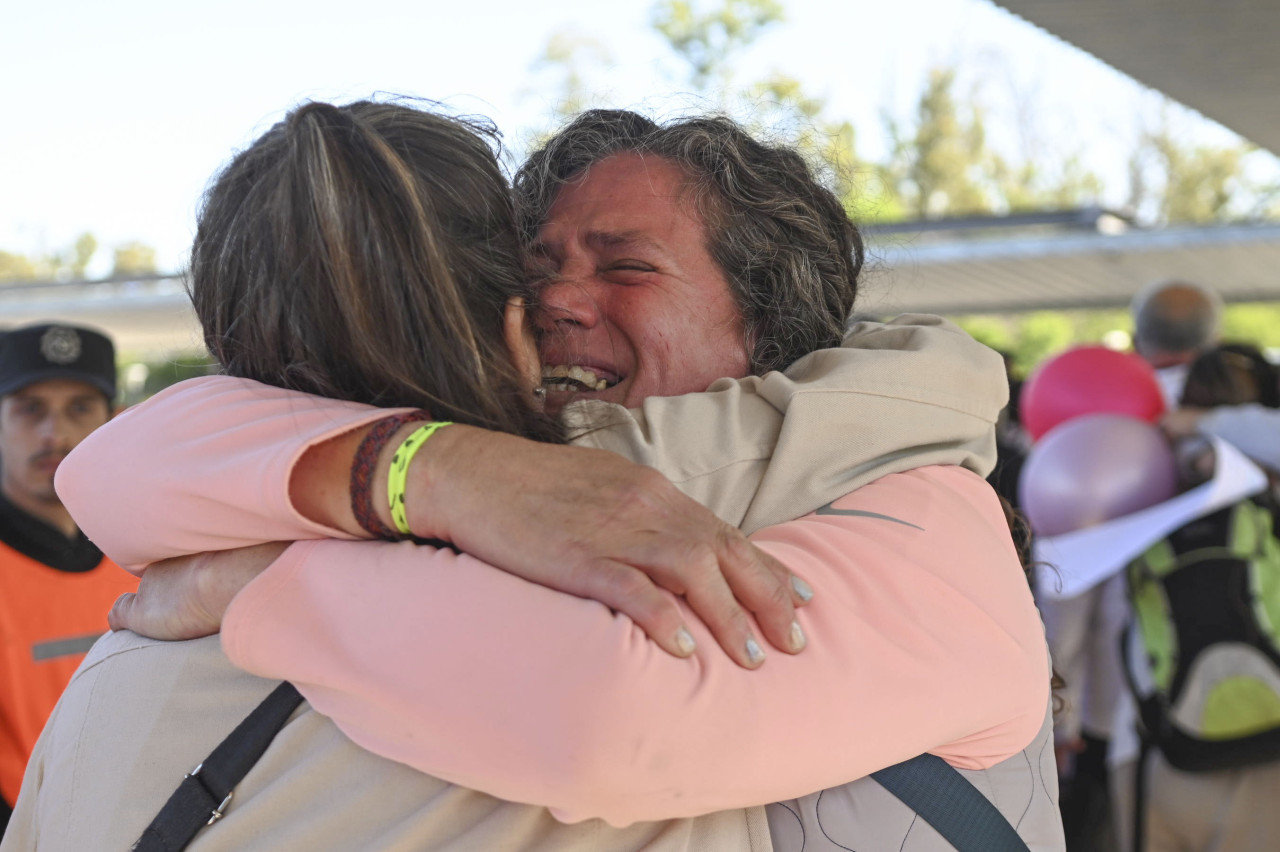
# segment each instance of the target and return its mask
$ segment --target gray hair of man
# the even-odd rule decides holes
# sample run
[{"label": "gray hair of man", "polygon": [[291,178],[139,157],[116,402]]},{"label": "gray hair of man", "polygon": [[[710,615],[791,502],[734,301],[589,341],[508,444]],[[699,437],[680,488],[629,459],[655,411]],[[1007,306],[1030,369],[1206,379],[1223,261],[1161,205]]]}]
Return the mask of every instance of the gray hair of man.
[{"label": "gray hair of man", "polygon": [[621,152],[657,156],[679,167],[686,177],[686,195],[705,224],[708,251],[728,280],[742,314],[751,367],[756,374],[785,368],[806,353],[840,344],[851,311],[864,258],[864,243],[837,196],[821,185],[804,159],[791,147],[764,144],[731,119],[720,116],[696,117],[661,125],[635,112],[623,110],[590,110],[578,116],[537,150],[515,174],[514,186],[523,239],[532,243],[563,186],[579,178],[593,164]]},{"label": "gray hair of man", "polygon": [[1137,293],[1131,303],[1131,313],[1135,322],[1134,343],[1137,352],[1148,360],[1187,361],[1216,342],[1222,310],[1222,300],[1216,292],[1199,284],[1180,280],[1166,280],[1151,283]]}]

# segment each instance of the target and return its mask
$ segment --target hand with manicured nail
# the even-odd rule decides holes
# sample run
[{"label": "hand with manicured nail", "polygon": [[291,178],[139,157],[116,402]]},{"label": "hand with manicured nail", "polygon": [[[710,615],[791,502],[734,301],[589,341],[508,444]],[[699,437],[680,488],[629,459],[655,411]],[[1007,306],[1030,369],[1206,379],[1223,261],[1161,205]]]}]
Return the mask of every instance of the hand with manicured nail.
[{"label": "hand with manicured nail", "polygon": [[[601,602],[633,619],[662,649],[681,658],[694,653],[694,639],[672,595],[683,596],[726,653],[743,667],[756,668],[765,659],[756,631],[781,652],[796,653],[804,648],[804,636],[795,623],[796,611],[814,596],[808,583],[749,542],[742,533],[687,496],[655,470],[603,450],[543,444],[457,424],[436,434],[416,455],[407,472],[405,504],[408,524],[416,536],[445,540],[503,570],[552,589]],[[354,520],[347,490],[331,484],[348,481],[351,459],[366,430],[355,430],[312,449],[296,467],[289,488],[295,507],[311,520],[363,537],[368,536]],[[391,452],[386,450],[373,477],[373,493],[382,493]],[[386,445],[395,448],[401,437],[398,432]]]}]

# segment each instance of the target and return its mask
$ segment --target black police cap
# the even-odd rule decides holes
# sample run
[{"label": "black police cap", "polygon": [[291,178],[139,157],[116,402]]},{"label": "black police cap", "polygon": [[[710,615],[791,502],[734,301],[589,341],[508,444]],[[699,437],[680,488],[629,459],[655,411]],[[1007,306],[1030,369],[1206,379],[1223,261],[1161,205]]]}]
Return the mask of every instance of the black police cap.
[{"label": "black police cap", "polygon": [[53,379],[70,379],[84,382],[99,390],[111,401],[116,397],[116,371],[114,346],[110,339],[100,332],[88,328],[56,323],[46,323],[10,329],[0,336],[0,395],[7,395],[37,382]]}]

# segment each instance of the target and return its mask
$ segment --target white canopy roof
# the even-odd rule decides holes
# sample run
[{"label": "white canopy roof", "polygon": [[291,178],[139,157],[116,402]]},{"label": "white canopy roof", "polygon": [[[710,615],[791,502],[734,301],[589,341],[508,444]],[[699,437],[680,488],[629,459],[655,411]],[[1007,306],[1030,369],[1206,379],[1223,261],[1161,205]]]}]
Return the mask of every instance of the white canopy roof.
[{"label": "white canopy roof", "polygon": [[859,298],[859,310],[884,315],[913,311],[948,314],[1056,309],[1126,307],[1139,288],[1155,280],[1175,278],[1194,281],[1216,289],[1226,301],[1280,301],[1280,224],[1129,231],[1114,235],[1092,232],[982,240],[955,239],[944,242],[915,242],[902,235],[870,243],[871,267]]},{"label": "white canopy roof", "polygon": [[1275,100],[1280,89],[1280,4],[1271,0],[992,0],[1018,16],[1093,55],[1122,72],[1221,123],[1260,146],[1280,155],[1280,111]]}]

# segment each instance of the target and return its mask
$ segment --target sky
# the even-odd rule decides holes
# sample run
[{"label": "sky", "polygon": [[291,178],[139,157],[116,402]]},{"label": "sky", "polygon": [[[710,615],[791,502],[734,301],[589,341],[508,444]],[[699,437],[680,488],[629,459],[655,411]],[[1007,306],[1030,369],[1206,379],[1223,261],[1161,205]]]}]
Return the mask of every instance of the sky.
[{"label": "sky", "polygon": [[[609,58],[592,66],[591,86],[611,105],[643,108],[659,113],[692,104],[678,64],[649,23],[654,0],[491,0],[487,2],[284,0],[0,0],[0,95],[8,110],[0,124],[0,249],[32,254],[63,248],[87,230],[103,245],[89,273],[107,273],[111,247],[134,239],[156,247],[162,271],[181,269],[190,242],[200,193],[219,166],[297,103],[307,99],[348,100],[384,92],[426,97],[494,119],[516,148],[532,132],[546,129],[557,91],[553,73],[535,66],[552,35],[566,31],[599,43]],[[879,116],[905,113],[931,66],[951,63],[963,69],[965,86],[981,80],[984,99],[1031,108],[1042,140],[1085,152],[1087,161],[1112,185],[1123,181],[1123,164],[1108,156],[1132,138],[1134,116],[1153,102],[1141,86],[984,0],[782,0],[788,20],[765,33],[740,63],[742,80],[776,70],[794,77],[830,104],[829,114],[854,121],[861,155],[874,157],[884,149]],[[1208,122],[1195,132],[1221,140],[1228,134]]]}]

